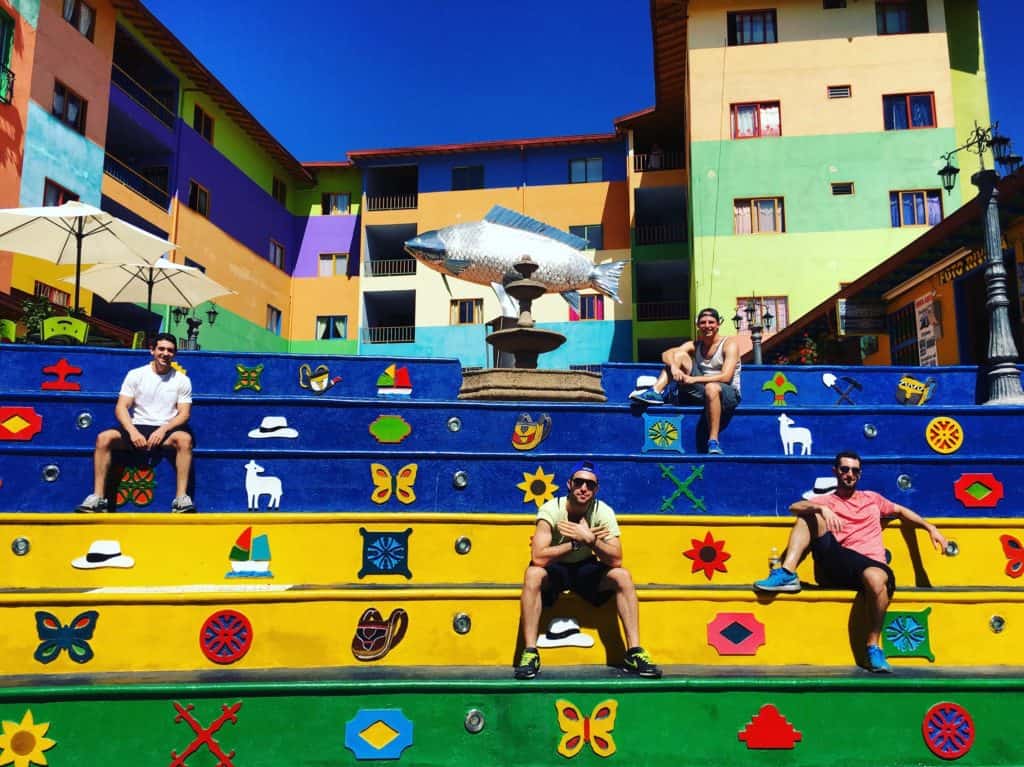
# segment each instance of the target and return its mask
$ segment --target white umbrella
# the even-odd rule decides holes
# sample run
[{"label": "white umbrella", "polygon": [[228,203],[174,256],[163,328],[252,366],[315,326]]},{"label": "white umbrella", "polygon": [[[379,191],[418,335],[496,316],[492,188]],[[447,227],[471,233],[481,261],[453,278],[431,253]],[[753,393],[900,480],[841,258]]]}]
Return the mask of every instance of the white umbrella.
[{"label": "white umbrella", "polygon": [[[192,307],[219,296],[236,292],[219,284],[199,269],[171,262],[164,257],[150,265],[126,264],[100,264],[82,273],[79,279],[82,286],[110,302],[146,303],[149,311],[153,302],[173,306]],[[74,278],[68,277],[65,282],[73,282]]]},{"label": "white umbrella", "polygon": [[0,210],[0,249],[43,259],[60,265],[74,263],[76,267],[74,309],[79,307],[79,280],[82,263],[126,263],[151,264],[176,247],[173,243],[151,234],[104,211],[81,202],[68,202],[62,205],[32,208],[19,208]]}]

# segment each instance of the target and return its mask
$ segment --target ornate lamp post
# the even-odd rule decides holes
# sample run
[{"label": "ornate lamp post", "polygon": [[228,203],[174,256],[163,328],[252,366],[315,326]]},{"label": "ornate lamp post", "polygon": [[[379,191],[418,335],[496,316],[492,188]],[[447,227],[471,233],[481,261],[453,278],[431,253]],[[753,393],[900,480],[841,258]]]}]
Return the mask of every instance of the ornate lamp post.
[{"label": "ornate lamp post", "polygon": [[[185,346],[188,350],[199,350],[198,338],[199,330],[202,325],[202,319],[196,317],[194,308],[187,309],[182,307],[175,307],[171,312],[176,326],[180,324],[183,319],[187,321],[188,328],[187,340]],[[216,309],[215,305],[211,303],[209,308],[206,313],[207,322],[210,326],[214,325],[219,313]]]},{"label": "ornate lamp post", "polygon": [[1011,153],[1010,140],[998,134],[998,122],[986,129],[976,125],[966,143],[944,155],[945,165],[938,173],[942,180],[943,187],[949,194],[955,186],[959,169],[951,164],[951,160],[959,151],[966,150],[978,155],[980,168],[970,179],[979,190],[978,201],[984,208],[986,305],[989,312],[989,337],[987,354],[989,393],[985,404],[1008,405],[1024,405],[1024,394],[1016,364],[1018,353],[1010,327],[1007,290],[1007,274],[1003,257],[998,205],[998,172],[985,168],[984,152],[991,150],[996,163],[1002,167],[1005,173],[1012,174],[1021,167],[1022,157]]},{"label": "ornate lamp post", "polygon": [[732,318],[735,328],[739,331],[745,315],[747,326],[751,332],[751,336],[753,347],[754,364],[762,365],[762,336],[764,331],[770,331],[774,318],[768,306],[754,295],[745,305],[737,307],[736,313]]}]

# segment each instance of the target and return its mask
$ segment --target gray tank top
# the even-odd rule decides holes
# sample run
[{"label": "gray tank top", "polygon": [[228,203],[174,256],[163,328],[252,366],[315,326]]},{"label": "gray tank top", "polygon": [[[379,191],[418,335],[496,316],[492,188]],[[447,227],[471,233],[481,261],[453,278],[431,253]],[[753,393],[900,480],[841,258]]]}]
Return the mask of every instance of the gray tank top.
[{"label": "gray tank top", "polygon": [[[723,338],[718,344],[708,358],[703,357],[701,341],[695,342],[695,363],[701,375],[708,375],[720,373],[724,364],[724,349],[725,339]],[[741,364],[738,360],[731,380],[727,382],[735,388],[737,393],[741,393]]]}]

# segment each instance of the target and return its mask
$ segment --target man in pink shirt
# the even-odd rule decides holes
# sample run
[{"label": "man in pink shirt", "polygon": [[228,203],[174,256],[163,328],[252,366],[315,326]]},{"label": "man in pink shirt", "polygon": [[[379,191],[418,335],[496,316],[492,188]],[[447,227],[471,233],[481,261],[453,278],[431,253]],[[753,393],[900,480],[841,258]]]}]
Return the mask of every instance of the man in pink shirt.
[{"label": "man in pink shirt", "polygon": [[864,593],[868,612],[867,663],[869,671],[888,673],[891,669],[880,646],[880,635],[886,612],[895,587],[895,577],[885,561],[885,551],[882,540],[882,518],[897,518],[926,530],[937,550],[944,552],[947,542],[937,528],[909,509],[894,503],[875,492],[856,490],[861,474],[861,459],[856,453],[847,451],[837,454],[833,468],[837,482],[834,493],[822,494],[791,504],[790,511],[798,517],[791,531],[782,566],[773,570],[767,578],[754,583],[754,589],[760,592],[799,592],[801,587],[796,568],[809,549],[814,560],[815,579],[821,587],[852,588]]}]

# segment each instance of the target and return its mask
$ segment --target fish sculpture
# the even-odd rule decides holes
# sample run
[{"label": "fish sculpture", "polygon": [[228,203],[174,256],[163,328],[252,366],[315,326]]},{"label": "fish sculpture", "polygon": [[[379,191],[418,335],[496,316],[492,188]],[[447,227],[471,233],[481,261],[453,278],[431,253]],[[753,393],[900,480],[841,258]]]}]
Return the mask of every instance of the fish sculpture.
[{"label": "fish sculpture", "polygon": [[517,303],[504,291],[504,285],[521,278],[513,266],[526,255],[539,266],[530,279],[542,284],[546,293],[559,293],[574,309],[579,310],[579,289],[593,288],[619,302],[618,285],[626,260],[595,265],[585,252],[590,247],[588,241],[527,216],[497,205],[488,212],[483,221],[458,224],[420,234],[404,243],[405,250],[428,267],[443,274],[493,288],[506,315],[518,313]]}]

